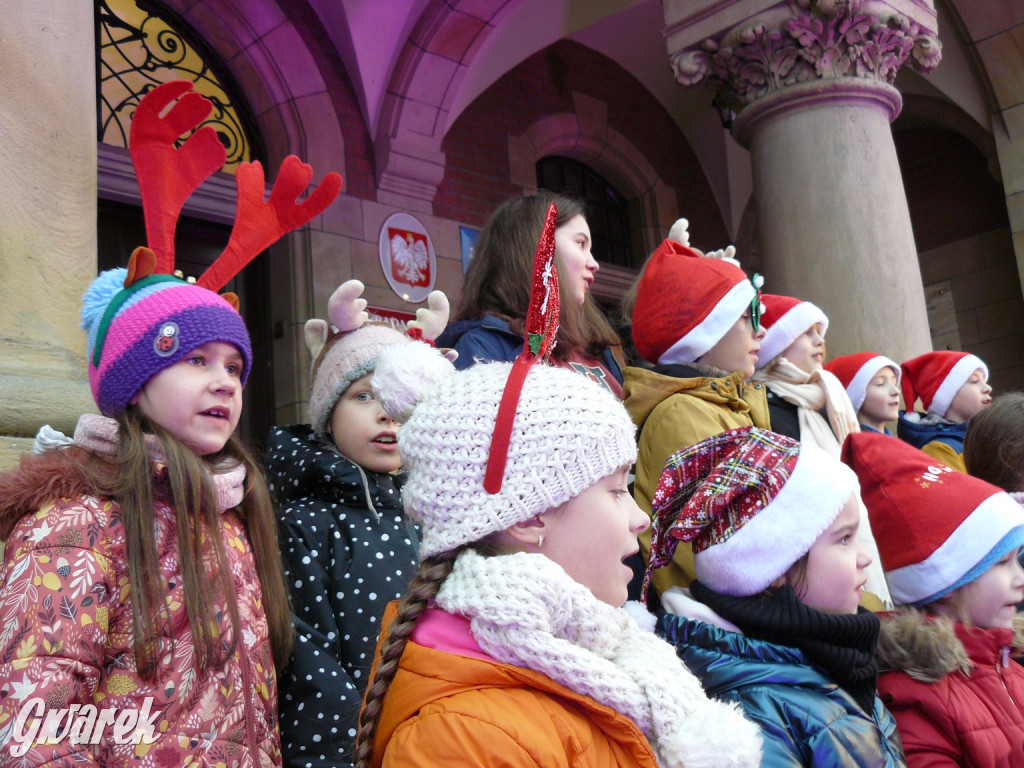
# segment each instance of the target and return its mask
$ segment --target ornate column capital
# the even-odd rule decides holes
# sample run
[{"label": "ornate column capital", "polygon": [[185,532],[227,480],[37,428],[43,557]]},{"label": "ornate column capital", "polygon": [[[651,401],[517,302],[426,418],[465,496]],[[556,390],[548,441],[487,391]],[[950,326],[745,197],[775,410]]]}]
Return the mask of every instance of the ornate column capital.
[{"label": "ornate column capital", "polygon": [[[935,30],[935,11],[928,0],[788,0],[782,3],[745,3],[749,16],[738,23],[723,12],[722,19],[729,27],[686,46],[686,26],[706,31],[715,14],[704,14],[675,22],[667,18],[671,61],[676,80],[685,87],[707,82],[718,89],[714,104],[723,113],[737,113],[753,102],[788,87],[809,81],[851,77],[891,84],[904,62],[924,73],[932,72],[941,59],[941,45]],[[673,39],[687,47],[672,51]]]}]

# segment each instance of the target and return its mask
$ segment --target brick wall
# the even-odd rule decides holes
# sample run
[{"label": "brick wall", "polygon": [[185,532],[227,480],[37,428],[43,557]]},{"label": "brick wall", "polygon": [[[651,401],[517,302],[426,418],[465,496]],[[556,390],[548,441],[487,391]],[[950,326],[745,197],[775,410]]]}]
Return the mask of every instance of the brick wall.
[{"label": "brick wall", "polygon": [[[667,185],[678,190],[678,208],[690,221],[693,244],[717,244],[728,241],[729,234],[698,162],[684,136],[658,101],[629,73],[613,61],[584,46],[563,40],[532,56],[484,91],[453,125],[442,146],[447,158],[447,171],[434,202],[434,215],[481,227],[491,211],[507,198],[524,193],[522,188],[509,182],[508,137],[522,135],[531,124],[548,115],[573,112],[573,91],[607,103],[608,124],[641,151]],[[630,197],[631,190],[619,190]]]}]

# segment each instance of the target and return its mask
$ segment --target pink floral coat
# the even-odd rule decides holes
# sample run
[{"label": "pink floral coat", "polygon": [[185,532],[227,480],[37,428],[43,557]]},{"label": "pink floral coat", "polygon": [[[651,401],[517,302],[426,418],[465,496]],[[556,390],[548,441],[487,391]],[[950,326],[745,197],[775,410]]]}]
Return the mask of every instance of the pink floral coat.
[{"label": "pink floral coat", "polygon": [[[154,510],[157,544],[170,613],[162,628],[157,680],[147,683],[137,673],[133,649],[132,614],[124,531],[117,507],[110,500],[79,496],[44,503],[20,520],[7,540],[0,580],[0,764],[5,766],[84,765],[156,767],[209,766],[279,766],[281,762],[277,725],[275,672],[254,558],[241,521],[234,508],[223,512],[220,527],[241,616],[242,635],[233,653],[221,667],[200,672],[194,663],[194,646],[184,605],[173,510],[160,504]],[[72,743],[72,736],[88,724],[67,719],[49,743],[33,743],[21,757],[15,757],[18,712],[32,699],[42,699],[47,714],[77,704],[112,710],[142,709],[150,696],[154,742],[115,744],[113,725],[106,727],[99,743]],[[217,601],[222,637],[229,643],[234,635],[225,601]],[[238,488],[245,471],[238,468],[233,479]],[[19,729],[24,733],[35,718],[29,718]]]}]

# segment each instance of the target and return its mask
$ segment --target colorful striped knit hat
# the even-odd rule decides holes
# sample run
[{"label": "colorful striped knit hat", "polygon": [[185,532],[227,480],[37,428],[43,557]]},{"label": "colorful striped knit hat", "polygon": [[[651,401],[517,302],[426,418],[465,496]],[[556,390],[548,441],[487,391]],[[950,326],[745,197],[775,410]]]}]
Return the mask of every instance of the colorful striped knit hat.
[{"label": "colorful striped knit hat", "polygon": [[198,347],[210,342],[224,342],[234,345],[242,354],[244,367],[241,378],[244,386],[251,368],[251,343],[244,322],[236,309],[217,293],[169,275],[153,274],[124,288],[128,269],[118,268],[103,272],[93,281],[83,299],[81,326],[88,334],[89,377],[92,393],[101,413],[114,417],[123,410],[152,376],[183,359]]},{"label": "colorful striped knit hat", "polygon": [[265,181],[261,163],[243,163],[237,168],[238,212],[226,250],[195,282],[174,271],[174,230],[184,203],[203,181],[224,165],[227,153],[211,126],[199,127],[179,148],[177,138],[201,124],[214,108],[211,102],[193,90],[190,81],[173,81],[159,85],[141,99],[131,122],[130,149],[140,188],[149,247],[136,248],[127,267],[105,271],[94,280],[83,298],[82,325],[88,336],[90,388],[102,414],[113,417],[122,412],[151,377],[186,357],[194,349],[212,341],[233,344],[244,358],[243,384],[251,369],[251,344],[234,295],[216,293],[250,261],[282,236],[320,214],[340,193],[342,178],[330,172],[301,205],[295,201],[312,180],[312,168],[293,155],[284,159],[268,201],[264,201]]}]

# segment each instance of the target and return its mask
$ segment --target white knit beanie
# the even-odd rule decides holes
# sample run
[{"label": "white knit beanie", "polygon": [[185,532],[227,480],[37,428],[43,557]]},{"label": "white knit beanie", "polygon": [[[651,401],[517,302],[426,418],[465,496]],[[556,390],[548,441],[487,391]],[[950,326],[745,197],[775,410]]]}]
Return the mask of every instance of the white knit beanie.
[{"label": "white knit beanie", "polygon": [[403,350],[390,347],[383,349],[371,383],[386,410],[397,418],[409,413],[409,399],[416,401],[397,438],[407,477],[402,493],[405,512],[422,527],[421,557],[427,558],[476,541],[561,505],[618,468],[633,463],[636,457],[635,426],[621,402],[603,387],[571,369],[536,363],[529,369],[517,407],[500,492],[491,495],[482,487],[499,405],[512,366],[507,363],[481,363],[451,375],[419,392],[395,395],[396,387],[414,385],[418,378],[407,374],[422,365]]}]

